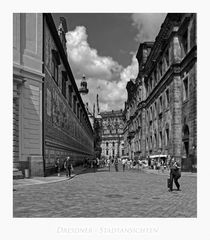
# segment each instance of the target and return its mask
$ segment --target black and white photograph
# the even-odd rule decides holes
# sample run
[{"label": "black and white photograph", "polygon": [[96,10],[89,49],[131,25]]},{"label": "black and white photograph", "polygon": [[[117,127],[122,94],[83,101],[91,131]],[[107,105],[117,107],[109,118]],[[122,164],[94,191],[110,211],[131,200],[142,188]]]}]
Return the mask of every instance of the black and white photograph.
[{"label": "black and white photograph", "polygon": [[182,217],[191,218],[197,216],[197,126],[196,95],[197,77],[196,71],[197,55],[196,13],[13,13],[13,20],[13,173],[13,217],[72,217],[103,218],[111,217],[140,218],[169,218]]},{"label": "black and white photograph", "polygon": [[[10,198],[1,204],[6,212],[6,203],[11,211],[4,217],[7,228],[2,227],[9,237],[25,239],[49,238],[56,239],[68,238],[83,239],[175,239],[187,236],[192,239],[197,239],[200,234],[205,235],[208,230],[205,225],[208,201],[208,124],[208,81],[202,63],[203,59],[202,52],[209,42],[202,35],[203,28],[207,28],[203,22],[203,16],[207,14],[206,9],[203,15],[199,8],[183,3],[184,7],[178,6],[179,1],[174,6],[149,3],[140,4],[136,1],[124,4],[117,1],[111,6],[110,1],[92,4],[80,2],[74,4],[59,2],[34,6],[15,6],[2,16],[9,25],[3,29],[10,31],[10,40],[3,34],[2,40],[6,40],[7,44],[1,43],[3,49],[2,60],[8,61],[1,69],[8,74],[1,79],[9,83],[9,88],[2,87],[2,103],[7,111],[2,110],[9,128],[2,122],[2,150],[7,153],[2,155],[2,171],[4,176],[2,182],[7,192],[3,196]],[[6,55],[8,44],[10,50]],[[206,87],[201,86],[206,81]]]}]

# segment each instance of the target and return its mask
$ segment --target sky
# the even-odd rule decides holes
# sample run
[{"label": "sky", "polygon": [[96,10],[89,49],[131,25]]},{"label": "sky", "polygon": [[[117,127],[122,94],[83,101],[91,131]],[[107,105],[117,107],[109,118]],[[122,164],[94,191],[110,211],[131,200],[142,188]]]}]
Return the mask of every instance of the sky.
[{"label": "sky", "polygon": [[124,109],[124,104],[127,99],[126,83],[132,78],[136,78],[138,73],[138,64],[136,58],[136,54],[140,44],[145,41],[154,41],[166,16],[166,13],[54,13],[52,14],[56,27],[58,27],[60,17],[66,17],[68,31],[66,34],[68,60],[78,87],[79,87],[83,74],[85,74],[87,80],[89,92],[83,99],[84,103],[88,102],[89,110],[92,111],[94,102],[96,104],[96,95],[99,94],[99,103],[100,111],[107,111]]}]

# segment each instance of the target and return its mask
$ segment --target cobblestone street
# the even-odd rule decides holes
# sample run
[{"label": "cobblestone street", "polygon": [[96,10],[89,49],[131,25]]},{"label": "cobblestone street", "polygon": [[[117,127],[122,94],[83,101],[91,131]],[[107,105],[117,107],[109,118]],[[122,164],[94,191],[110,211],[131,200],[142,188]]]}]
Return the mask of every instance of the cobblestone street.
[{"label": "cobblestone street", "polygon": [[136,170],[122,171],[121,166],[119,172],[115,172],[113,166],[110,173],[106,168],[98,169],[97,173],[88,170],[70,180],[44,184],[38,184],[30,186],[19,187],[13,193],[13,216],[16,217],[95,217],[160,217],[197,217],[197,178],[192,176],[182,176],[180,181],[182,191],[178,191],[168,192],[166,185],[167,175],[150,174]]}]

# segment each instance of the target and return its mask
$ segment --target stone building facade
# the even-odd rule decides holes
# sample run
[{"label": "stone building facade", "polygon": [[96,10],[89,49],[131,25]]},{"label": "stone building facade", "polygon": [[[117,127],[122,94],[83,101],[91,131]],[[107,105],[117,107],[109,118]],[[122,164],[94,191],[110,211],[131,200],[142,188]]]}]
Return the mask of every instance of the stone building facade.
[{"label": "stone building facade", "polygon": [[154,42],[145,42],[141,44],[136,55],[139,65],[139,72],[137,78],[128,82],[127,86],[128,98],[125,107],[125,125],[124,132],[126,152],[132,157],[145,158],[150,155],[163,154],[170,155],[176,157],[181,163],[183,170],[196,170],[197,166],[197,154],[196,150],[197,142],[197,80],[196,72],[197,64],[196,14],[189,13],[177,14],[167,14],[159,33]]},{"label": "stone building facade", "polygon": [[43,19],[42,14],[36,13],[14,13],[13,16],[13,167],[21,170],[30,168],[29,164],[35,168],[41,164],[43,169],[42,138],[42,115],[43,111],[42,104],[42,98],[43,90],[42,86],[44,77],[43,70],[43,58],[42,60],[43,46],[42,38],[43,32]]},{"label": "stone building facade", "polygon": [[123,128],[124,124],[123,119],[123,112],[122,110],[118,110],[116,111],[111,111],[101,112],[102,122],[102,141],[101,145],[102,151],[101,156],[102,156],[106,158],[112,157],[111,158],[119,156],[120,157],[124,155],[124,149],[123,132]]},{"label": "stone building facade", "polygon": [[13,118],[14,122],[13,127],[14,138],[13,142],[14,160],[14,165],[20,169],[29,168],[31,175],[48,175],[55,171],[55,161],[58,156],[63,162],[67,155],[70,155],[76,164],[87,156],[93,156],[94,150],[94,146],[93,131],[84,105],[77,87],[67,59],[65,34],[67,30],[65,19],[61,18],[58,30],[56,28],[51,14],[22,13],[13,15],[13,24],[14,28],[13,37],[14,44],[13,51],[13,81],[14,85],[13,98]]}]

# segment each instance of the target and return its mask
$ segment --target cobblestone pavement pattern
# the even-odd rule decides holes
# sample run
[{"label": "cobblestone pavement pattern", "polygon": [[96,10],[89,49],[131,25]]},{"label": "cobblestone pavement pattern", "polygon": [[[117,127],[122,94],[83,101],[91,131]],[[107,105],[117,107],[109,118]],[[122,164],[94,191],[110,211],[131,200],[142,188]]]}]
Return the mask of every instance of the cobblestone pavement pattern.
[{"label": "cobblestone pavement pattern", "polygon": [[90,170],[74,177],[73,179],[60,182],[22,187],[13,192],[13,217],[102,217],[159,217],[197,217],[197,178],[190,176],[181,176],[180,181],[182,191],[167,192],[166,183],[167,176],[161,175],[144,173],[137,170],[130,170],[123,173],[121,167],[119,172],[114,172],[113,166],[110,173],[105,167],[100,169],[95,173]]}]

